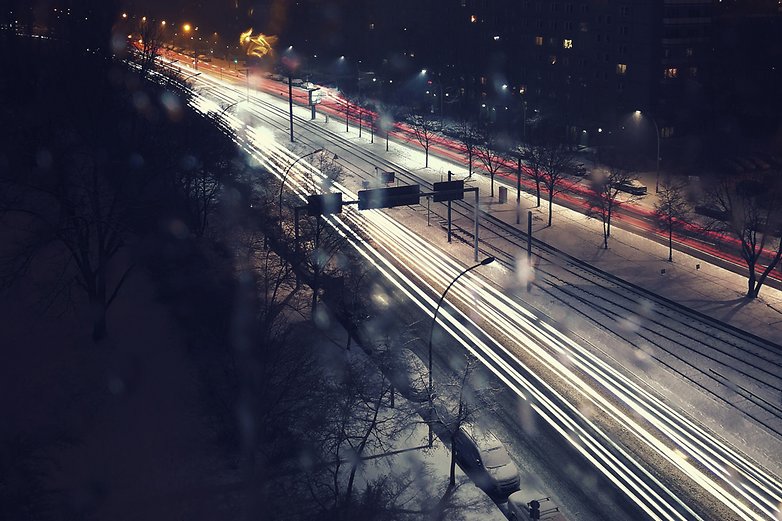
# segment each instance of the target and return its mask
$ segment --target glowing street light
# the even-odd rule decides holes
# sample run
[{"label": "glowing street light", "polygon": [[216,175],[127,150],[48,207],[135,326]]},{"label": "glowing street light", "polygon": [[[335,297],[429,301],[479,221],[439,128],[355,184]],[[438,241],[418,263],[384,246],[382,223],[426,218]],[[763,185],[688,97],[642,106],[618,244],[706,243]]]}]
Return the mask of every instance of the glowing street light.
[{"label": "glowing street light", "polygon": [[190,32],[191,28],[191,26],[189,23],[185,23],[183,26],[183,31],[186,32]]}]

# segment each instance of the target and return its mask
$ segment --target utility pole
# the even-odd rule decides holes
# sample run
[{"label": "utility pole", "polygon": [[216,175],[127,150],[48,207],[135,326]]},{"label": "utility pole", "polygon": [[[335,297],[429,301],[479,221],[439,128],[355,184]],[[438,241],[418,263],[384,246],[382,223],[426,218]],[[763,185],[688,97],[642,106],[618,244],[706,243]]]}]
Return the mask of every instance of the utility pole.
[{"label": "utility pole", "polygon": [[532,252],[531,254],[532,232],[532,211],[528,211],[527,244],[527,275],[528,279],[527,282],[527,292],[531,292],[531,260]]},{"label": "utility pole", "polygon": [[[451,200],[448,200],[447,207],[447,242],[450,243],[452,242],[452,204]],[[452,179],[452,173],[449,169],[448,174],[448,181],[450,182]]]},{"label": "utility pole", "polygon": [[292,91],[292,72],[289,68],[288,75],[288,82],[289,104],[289,111],[290,133],[290,142],[294,143],[293,118],[293,114]]}]

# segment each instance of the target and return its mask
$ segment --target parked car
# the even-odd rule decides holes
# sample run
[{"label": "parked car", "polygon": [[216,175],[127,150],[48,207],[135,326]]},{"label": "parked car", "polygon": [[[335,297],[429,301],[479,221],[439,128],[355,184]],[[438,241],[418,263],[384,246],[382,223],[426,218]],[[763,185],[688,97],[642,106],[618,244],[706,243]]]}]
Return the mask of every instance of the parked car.
[{"label": "parked car", "polygon": [[403,396],[412,401],[419,402],[424,402],[429,400],[428,383],[429,374],[427,367],[415,353],[406,348],[381,351],[379,355],[381,368],[394,386]]},{"label": "parked car", "polygon": [[579,163],[571,166],[572,167],[567,168],[565,173],[569,175],[581,177],[587,177],[587,170],[583,163]]},{"label": "parked car", "polygon": [[516,491],[509,496],[507,505],[508,517],[511,521],[526,521],[531,519],[530,514],[530,505],[533,501],[537,502],[538,519],[552,521],[565,521],[564,515],[559,511],[559,507],[549,498],[534,490],[526,490],[522,491]]},{"label": "parked car", "polygon": [[647,194],[647,187],[637,180],[633,179],[623,183],[618,183],[617,188],[622,191],[635,195],[643,195]]},{"label": "parked car", "polygon": [[280,74],[274,73],[273,75],[272,73],[271,79],[275,81],[285,81],[285,77]]},{"label": "parked car", "polygon": [[730,216],[728,212],[710,206],[702,205],[696,205],[694,208],[695,213],[714,219],[722,221],[727,221]]},{"label": "parked car", "polygon": [[503,498],[518,490],[520,481],[518,469],[500,440],[492,433],[473,424],[463,424],[454,435],[452,449],[457,460],[476,484],[480,488],[490,495]]},{"label": "parked car", "polygon": [[297,78],[295,78],[291,80],[291,85],[293,86],[300,87],[304,85],[305,81],[303,79]]}]

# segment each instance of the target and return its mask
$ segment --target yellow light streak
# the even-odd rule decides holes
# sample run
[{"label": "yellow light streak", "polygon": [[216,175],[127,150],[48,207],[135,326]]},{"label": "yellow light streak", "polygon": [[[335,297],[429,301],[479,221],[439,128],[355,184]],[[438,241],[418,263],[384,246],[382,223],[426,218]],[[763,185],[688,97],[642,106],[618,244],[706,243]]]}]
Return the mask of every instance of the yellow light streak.
[{"label": "yellow light streak", "polygon": [[240,34],[239,42],[241,46],[245,48],[246,55],[261,58],[268,55],[273,57],[273,47],[277,42],[277,36],[269,36],[259,33],[257,35],[253,35],[253,29],[251,28]]}]

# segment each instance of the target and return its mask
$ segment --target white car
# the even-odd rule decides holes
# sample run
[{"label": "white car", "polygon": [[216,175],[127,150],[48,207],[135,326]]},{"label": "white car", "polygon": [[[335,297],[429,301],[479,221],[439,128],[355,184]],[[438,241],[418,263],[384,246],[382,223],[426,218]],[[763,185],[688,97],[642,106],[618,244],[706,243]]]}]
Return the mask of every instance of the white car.
[{"label": "white car", "polygon": [[520,479],[518,469],[500,440],[491,432],[472,424],[463,424],[454,435],[452,449],[457,460],[476,485],[491,496],[504,498],[519,489]]}]

